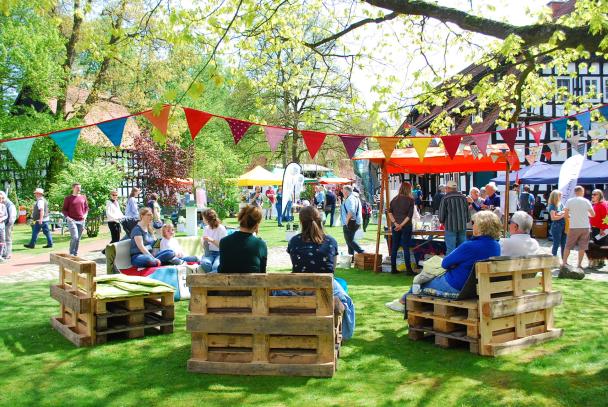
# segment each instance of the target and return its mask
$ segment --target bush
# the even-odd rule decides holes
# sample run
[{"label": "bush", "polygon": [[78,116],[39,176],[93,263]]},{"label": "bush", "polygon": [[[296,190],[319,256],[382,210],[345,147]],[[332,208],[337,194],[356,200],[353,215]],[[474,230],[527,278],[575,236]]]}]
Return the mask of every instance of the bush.
[{"label": "bush", "polygon": [[98,235],[100,226],[104,218],[105,212],[105,204],[109,197],[110,192],[120,186],[124,177],[123,173],[119,167],[105,162],[99,159],[92,162],[88,161],[77,161],[68,164],[66,168],[60,172],[57,178],[57,182],[50,185],[48,198],[50,207],[56,210],[61,210],[65,196],[71,195],[73,183],[80,183],[82,187],[82,193],[87,197],[89,208],[89,212],[86,224],[87,236],[94,237]]}]

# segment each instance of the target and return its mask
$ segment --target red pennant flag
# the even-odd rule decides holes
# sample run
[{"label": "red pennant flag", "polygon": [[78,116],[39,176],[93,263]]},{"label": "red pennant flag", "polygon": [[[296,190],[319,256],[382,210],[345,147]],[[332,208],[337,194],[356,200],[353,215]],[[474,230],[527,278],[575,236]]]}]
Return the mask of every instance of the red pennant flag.
[{"label": "red pennant flag", "polygon": [[533,125],[527,126],[527,128],[533,136],[535,140],[537,145],[540,145],[540,140],[543,130],[545,127],[545,123],[538,123]]},{"label": "red pennant flag", "polygon": [[231,130],[235,144],[238,144],[239,142],[247,131],[253,124],[253,123],[232,118],[224,118],[228,124]]},{"label": "red pennant flag", "polygon": [[442,142],[443,140],[444,147],[451,159],[454,159],[461,141],[462,140],[462,136],[458,135],[455,135],[451,136],[447,136],[441,137]]},{"label": "red pennant flag", "polygon": [[267,140],[269,145],[272,152],[275,152],[278,146],[284,138],[288,132],[288,129],[273,127],[265,126],[264,129]]},{"label": "red pennant flag", "polygon": [[550,152],[552,151],[546,151],[542,153],[545,158],[546,162],[547,161],[551,160],[552,153]]},{"label": "red pennant flag", "polygon": [[476,144],[480,151],[483,155],[486,155],[487,146],[489,141],[490,133],[481,133],[483,134],[479,134],[472,136]]},{"label": "red pennant flag", "polygon": [[350,159],[355,155],[357,149],[362,142],[366,138],[361,136],[355,136],[339,135],[344,145],[346,151]]},{"label": "red pennant flag", "polygon": [[315,157],[318,151],[323,143],[327,133],[305,130],[300,131],[304,140],[306,146],[312,159]]},{"label": "red pennant flag", "polygon": [[213,116],[209,113],[185,107],[183,108],[186,118],[187,122],[191,135],[192,140],[194,140],[200,131],[208,122]]},{"label": "red pennant flag", "polygon": [[506,129],[498,131],[501,135],[505,142],[509,147],[511,151],[515,151],[514,148],[516,138],[518,129],[516,128],[508,128],[510,129]]},{"label": "red pennant flag", "polygon": [[150,110],[141,114],[145,117],[151,122],[153,126],[157,128],[163,135],[167,134],[169,115],[170,113],[171,105],[164,105],[158,114],[154,114],[154,110]]}]

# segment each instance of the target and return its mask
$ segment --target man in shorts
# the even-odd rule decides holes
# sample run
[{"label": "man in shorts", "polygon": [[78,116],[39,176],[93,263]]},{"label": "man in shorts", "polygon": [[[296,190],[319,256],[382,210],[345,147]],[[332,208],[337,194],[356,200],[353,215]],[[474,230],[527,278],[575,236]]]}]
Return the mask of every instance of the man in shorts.
[{"label": "man in shorts", "polygon": [[565,218],[569,218],[570,222],[570,227],[567,233],[567,239],[563,256],[563,265],[566,267],[571,248],[577,247],[578,251],[578,268],[582,268],[582,261],[589,244],[590,236],[590,217],[596,216],[591,203],[584,196],[584,189],[581,185],[574,188],[575,197],[569,199],[565,206]]}]

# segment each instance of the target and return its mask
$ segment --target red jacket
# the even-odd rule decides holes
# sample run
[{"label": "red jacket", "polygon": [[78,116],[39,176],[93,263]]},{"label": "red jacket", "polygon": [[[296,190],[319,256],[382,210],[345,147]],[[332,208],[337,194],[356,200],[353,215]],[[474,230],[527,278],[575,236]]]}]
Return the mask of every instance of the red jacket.
[{"label": "red jacket", "polygon": [[608,224],[604,223],[604,221],[608,215],[608,201],[603,201],[592,205],[595,213],[595,217],[590,218],[591,227],[597,228],[601,230],[608,229]]}]

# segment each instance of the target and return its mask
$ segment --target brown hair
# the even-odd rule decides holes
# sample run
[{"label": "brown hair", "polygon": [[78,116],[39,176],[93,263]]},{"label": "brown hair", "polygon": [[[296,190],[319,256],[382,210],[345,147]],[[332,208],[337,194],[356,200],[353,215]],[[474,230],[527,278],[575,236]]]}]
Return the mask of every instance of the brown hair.
[{"label": "brown hair", "polygon": [[212,209],[207,209],[202,214],[204,218],[208,224],[212,229],[216,229],[220,224],[221,223],[216,212]]},{"label": "brown hair", "polygon": [[403,182],[400,187],[399,190],[398,194],[400,195],[404,195],[408,197],[412,197],[412,187],[411,183],[407,182]]},{"label": "brown hair", "polygon": [[308,206],[301,209],[299,215],[299,219],[302,226],[302,231],[301,236],[303,241],[308,242],[313,242],[317,244],[321,244],[324,241],[325,235],[322,228],[321,222],[321,218],[317,209],[313,206]]},{"label": "brown hair", "polygon": [[154,201],[158,200],[158,194],[154,193],[151,193],[149,197],[149,200],[153,200]]},{"label": "brown hair", "polygon": [[240,227],[248,229],[252,229],[257,226],[261,222],[263,214],[261,208],[256,206],[246,205],[240,211],[237,217]]},{"label": "brown hair", "polygon": [[594,189],[592,192],[592,194],[598,194],[599,198],[598,202],[603,202],[604,200],[604,194],[602,190],[598,189]]},{"label": "brown hair", "polygon": [[135,197],[136,194],[140,192],[140,189],[136,187],[133,187],[129,195],[129,197]]}]

